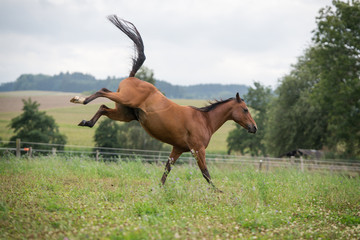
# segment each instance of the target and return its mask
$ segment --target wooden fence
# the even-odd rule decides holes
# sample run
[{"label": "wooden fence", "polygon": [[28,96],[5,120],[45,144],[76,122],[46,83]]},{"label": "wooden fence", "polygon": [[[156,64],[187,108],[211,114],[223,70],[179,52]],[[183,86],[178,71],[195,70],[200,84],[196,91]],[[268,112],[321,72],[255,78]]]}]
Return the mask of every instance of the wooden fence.
[{"label": "wooden fence", "polygon": [[[0,156],[7,154],[13,154],[17,157],[32,157],[38,155],[53,155],[76,156],[84,156],[92,158],[97,161],[127,161],[138,160],[148,162],[166,162],[171,151],[160,151],[133,149],[113,148],[67,145],[52,144],[31,142],[23,142],[18,138],[16,142],[4,141],[0,141]],[[268,171],[277,168],[295,168],[301,171],[323,170],[341,172],[351,172],[359,176],[360,172],[360,161],[353,160],[325,159],[286,158],[279,158],[259,157],[217,154],[207,154],[206,159],[209,164],[228,164],[248,166],[253,166],[260,171]],[[196,164],[190,153],[184,153],[177,162],[183,163]]]}]

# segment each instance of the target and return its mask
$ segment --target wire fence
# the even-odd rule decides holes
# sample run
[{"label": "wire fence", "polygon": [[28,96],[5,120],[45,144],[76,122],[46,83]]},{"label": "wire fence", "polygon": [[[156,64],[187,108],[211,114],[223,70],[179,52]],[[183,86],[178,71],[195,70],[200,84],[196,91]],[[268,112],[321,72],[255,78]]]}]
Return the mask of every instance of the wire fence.
[{"label": "wire fence", "polygon": [[[131,149],[117,148],[97,147],[70,145],[53,144],[33,142],[24,142],[19,139],[16,141],[0,141],[0,157],[9,154],[19,157],[32,157],[42,155],[82,156],[83,157],[92,158],[97,161],[131,161],[136,160],[138,161],[162,163],[167,161],[170,151],[159,151],[151,150]],[[251,165],[261,171],[267,171],[276,168],[296,168],[302,171],[307,170],[321,170],[347,172],[351,172],[360,175],[360,161],[352,160],[330,159],[318,159],[292,158],[281,158],[259,157],[231,155],[219,154],[206,154],[206,160],[208,164],[222,164]],[[183,163],[196,164],[195,160],[190,153],[183,153],[176,163]]]}]

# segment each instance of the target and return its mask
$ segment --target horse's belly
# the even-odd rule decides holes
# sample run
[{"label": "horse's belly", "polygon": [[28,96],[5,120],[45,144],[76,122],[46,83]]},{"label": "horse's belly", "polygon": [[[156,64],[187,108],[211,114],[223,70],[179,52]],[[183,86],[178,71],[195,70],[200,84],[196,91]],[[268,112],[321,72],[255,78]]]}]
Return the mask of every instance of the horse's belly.
[{"label": "horse's belly", "polygon": [[187,148],[187,145],[185,141],[187,132],[183,125],[182,127],[181,120],[173,116],[169,116],[168,114],[153,114],[140,114],[139,118],[139,122],[148,133],[153,137],[161,141],[169,144],[175,146],[183,148]]}]

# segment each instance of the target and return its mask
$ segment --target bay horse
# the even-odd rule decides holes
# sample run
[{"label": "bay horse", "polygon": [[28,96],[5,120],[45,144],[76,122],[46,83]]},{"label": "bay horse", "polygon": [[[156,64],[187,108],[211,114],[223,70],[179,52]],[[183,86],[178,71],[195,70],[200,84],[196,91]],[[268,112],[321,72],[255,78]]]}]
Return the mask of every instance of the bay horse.
[{"label": "bay horse", "polygon": [[134,77],[136,73],[142,65],[145,60],[144,47],[141,36],[135,26],[131,23],[125,20],[117,18],[115,14],[107,18],[134,42],[134,48],[136,53],[133,59],[132,69],[128,77],[120,82],[117,92],[113,92],[105,88],[103,88],[90,96],[85,98],[77,96],[73,97],[70,101],[74,103],[82,104],[86,104],[99,97],[105,97],[115,102],[115,108],[112,109],[104,105],[101,106],[92,119],[88,121],[84,120],[79,123],[79,126],[93,127],[99,118],[104,115],[113,120],[127,122],[135,120],[139,122],[144,129],[153,137],[172,146],[173,147],[165,167],[165,171],[161,179],[162,186],[164,185],[167,177],[176,161],[183,152],[191,152],[207,182],[216,189],[212,181],[206,165],[205,151],[213,134],[228,120],[233,120],[251,133],[257,132],[257,127],[243,99],[240,98],[239,93],[233,98],[225,100],[217,101],[205,107],[199,108],[188,106],[181,106],[173,102],[167,98],[153,85]]}]

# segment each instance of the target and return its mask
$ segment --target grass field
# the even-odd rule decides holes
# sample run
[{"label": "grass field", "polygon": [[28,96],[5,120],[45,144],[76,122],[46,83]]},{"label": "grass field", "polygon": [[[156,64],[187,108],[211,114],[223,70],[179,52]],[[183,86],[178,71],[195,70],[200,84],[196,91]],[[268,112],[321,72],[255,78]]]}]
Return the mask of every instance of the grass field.
[{"label": "grass field", "polygon": [[195,166],[183,165],[176,165],[170,174],[164,188],[159,187],[159,180],[163,172],[163,165],[134,162],[104,163],[68,156],[70,157],[40,157],[32,159],[16,159],[12,157],[0,160],[0,239],[257,239],[360,239],[360,182],[358,178],[351,178],[338,174],[306,172],[300,172],[294,169],[282,169],[271,172],[258,172],[251,168],[243,168],[239,165],[208,166],[214,182],[224,193],[213,192]]},{"label": "grass field", "polygon": [[[47,114],[54,117],[60,129],[60,132],[67,136],[67,143],[70,145],[94,146],[93,136],[98,125],[95,125],[94,128],[90,128],[78,127],[77,124],[84,119],[89,120],[95,114],[99,107],[104,101],[103,99],[94,104],[85,105],[78,105],[70,104],[69,101],[72,95],[68,93],[33,91],[23,91],[19,92],[0,93],[0,105],[3,104],[12,105],[16,111],[10,110],[13,109],[8,107],[0,111],[0,138],[3,140],[9,140],[13,133],[8,127],[10,120],[20,114],[22,105],[21,98],[26,98],[30,97],[40,103],[40,109],[46,111]],[[224,124],[214,135],[208,148],[208,152],[224,153],[227,151],[226,140],[228,132],[235,128],[235,123],[229,121]],[[174,101],[181,105],[190,105],[200,107],[206,105],[207,100],[197,100],[175,99]],[[105,102],[109,107],[113,107],[114,103],[105,100]]]}]

